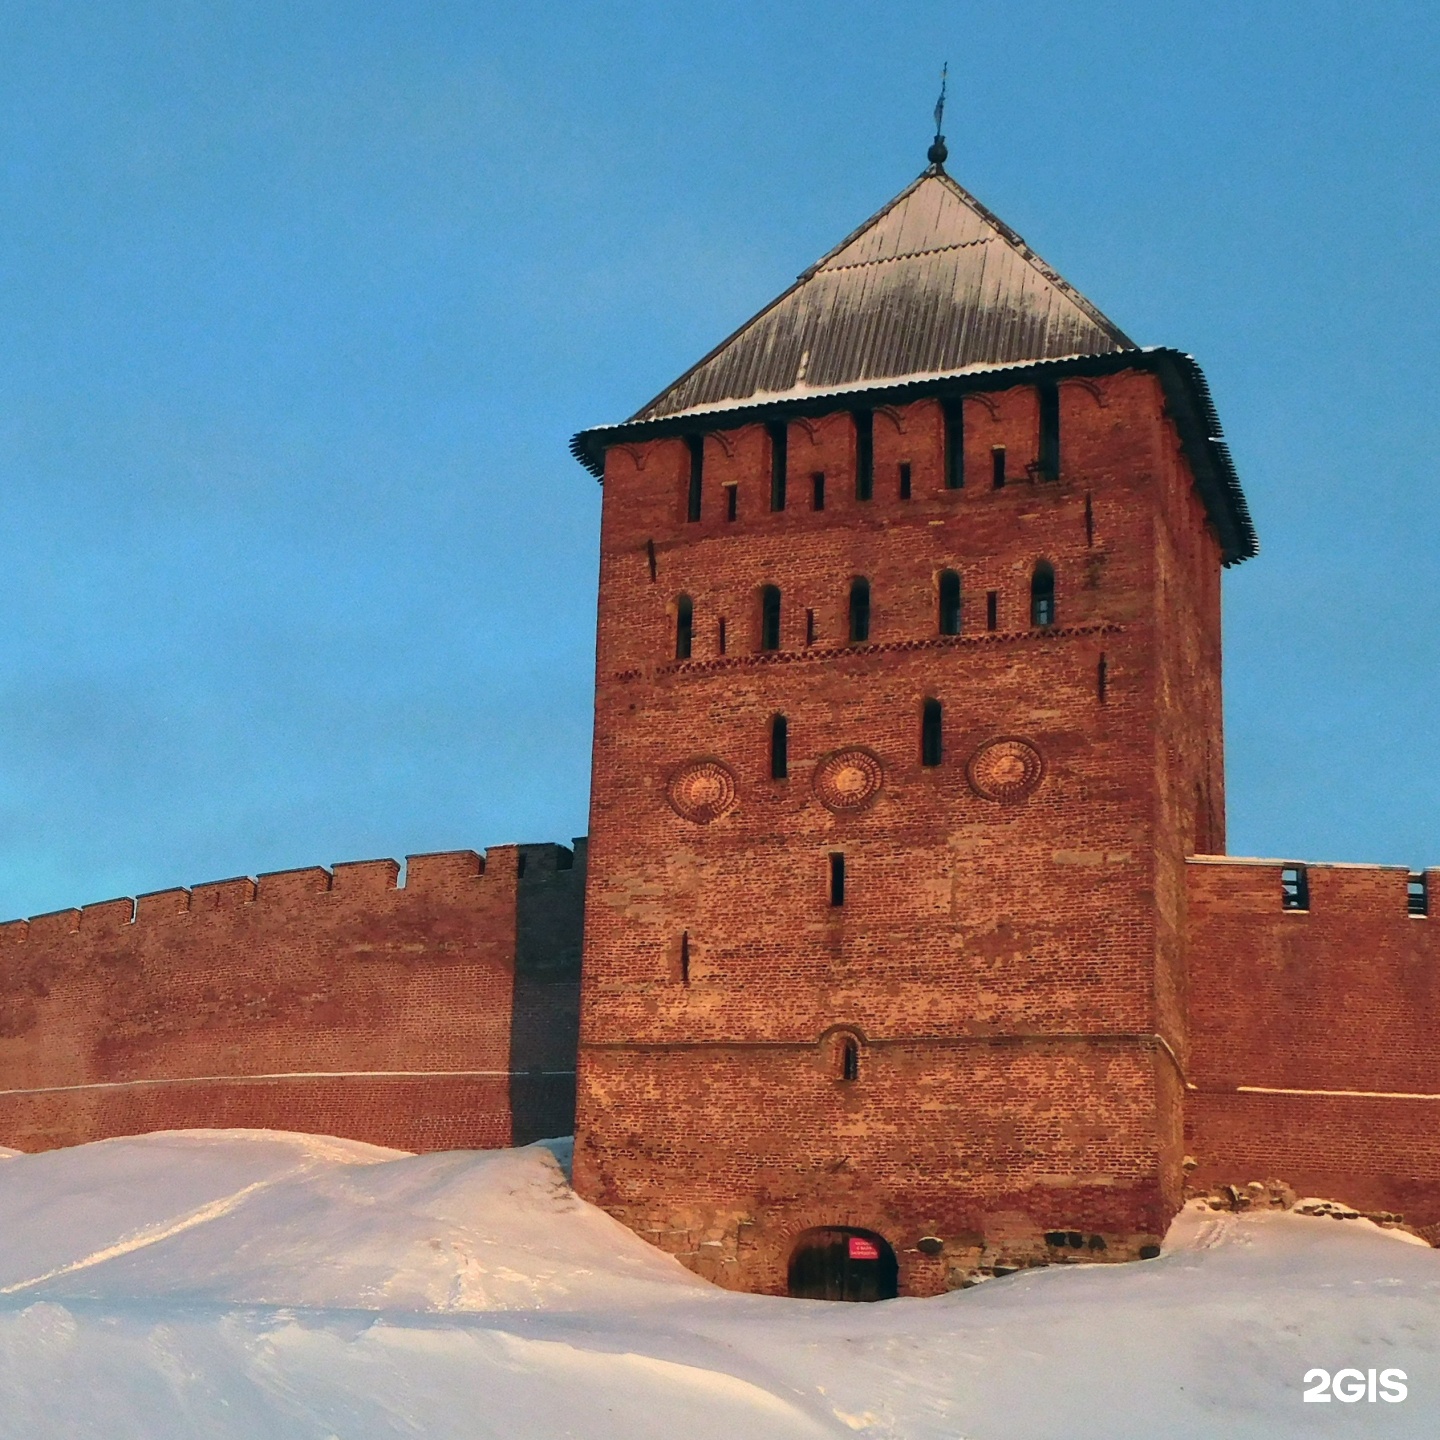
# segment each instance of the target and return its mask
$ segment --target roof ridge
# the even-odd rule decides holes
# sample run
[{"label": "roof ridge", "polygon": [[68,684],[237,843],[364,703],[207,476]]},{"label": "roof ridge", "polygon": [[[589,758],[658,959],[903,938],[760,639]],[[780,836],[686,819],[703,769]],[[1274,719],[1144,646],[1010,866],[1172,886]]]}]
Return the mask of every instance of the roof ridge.
[{"label": "roof ridge", "polygon": [[1024,238],[947,173],[942,170],[935,176],[953,190],[958,198],[992,226],[1023,260],[1064,293],[1093,319],[1111,332],[1124,348],[1139,348],[1123,331],[1035,251]]},{"label": "roof ridge", "polygon": [[918,188],[922,182],[934,173],[927,169],[837,245],[797,276],[794,282],[760,310],[746,320],[697,361],[643,405],[631,418],[638,419],[666,395],[677,388],[724,350],[741,334],[777,307],[824,266],[827,261],[879,221]]}]

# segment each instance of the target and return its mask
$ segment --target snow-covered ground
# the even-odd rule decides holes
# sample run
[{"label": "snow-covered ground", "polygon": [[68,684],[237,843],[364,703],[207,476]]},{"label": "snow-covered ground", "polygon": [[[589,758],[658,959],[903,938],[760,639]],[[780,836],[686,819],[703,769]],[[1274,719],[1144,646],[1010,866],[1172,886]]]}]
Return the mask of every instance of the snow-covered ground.
[{"label": "snow-covered ground", "polygon": [[[783,1440],[854,1435],[922,1440],[1208,1440],[1340,1435],[1430,1437],[1440,1431],[1440,1252],[1365,1221],[1187,1210],[1157,1261],[1030,1271],[941,1298],[845,1306],[735,1295],[710,1287],[571,1194],[553,1148],[411,1156],[347,1141],[265,1132],[183,1132],[0,1159],[0,1437],[165,1440],[374,1440],[379,1437],[623,1440]],[[1310,1367],[1405,1370],[1405,1402],[1303,1403],[1301,1379]]]}]

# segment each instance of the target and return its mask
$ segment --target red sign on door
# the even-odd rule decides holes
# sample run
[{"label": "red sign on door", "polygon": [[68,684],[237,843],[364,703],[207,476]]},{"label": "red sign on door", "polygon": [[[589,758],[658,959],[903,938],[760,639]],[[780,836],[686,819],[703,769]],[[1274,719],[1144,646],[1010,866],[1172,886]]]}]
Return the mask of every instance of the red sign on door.
[{"label": "red sign on door", "polygon": [[848,1258],[852,1260],[859,1260],[876,1261],[880,1259],[880,1251],[874,1242],[859,1236],[849,1236],[848,1241]]}]

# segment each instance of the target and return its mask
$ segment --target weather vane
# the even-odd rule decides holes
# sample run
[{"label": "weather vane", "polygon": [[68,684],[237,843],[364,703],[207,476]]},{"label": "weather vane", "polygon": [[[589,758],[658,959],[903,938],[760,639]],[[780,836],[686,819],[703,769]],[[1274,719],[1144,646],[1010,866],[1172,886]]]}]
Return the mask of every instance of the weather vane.
[{"label": "weather vane", "polygon": [[940,92],[934,111],[935,121],[935,137],[927,153],[927,158],[935,170],[942,171],[948,152],[942,132],[948,73],[948,60],[942,67],[942,76]]}]

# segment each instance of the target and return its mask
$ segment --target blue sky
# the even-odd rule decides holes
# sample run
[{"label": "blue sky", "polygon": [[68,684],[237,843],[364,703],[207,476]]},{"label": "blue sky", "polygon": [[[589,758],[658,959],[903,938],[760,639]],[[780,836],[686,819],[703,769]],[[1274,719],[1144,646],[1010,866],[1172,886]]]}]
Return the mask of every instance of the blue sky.
[{"label": "blue sky", "polygon": [[472,3],[19,3],[0,8],[0,592],[0,915],[21,915],[165,886],[306,864],[582,833],[586,809],[599,489],[566,453],[576,428],[624,418],[922,169],[940,60],[951,63],[950,170],[1136,339],[1192,351],[1209,375],[1262,538],[1262,556],[1226,575],[1230,847],[1237,853],[1440,865],[1440,648],[1432,598],[1440,578],[1440,341],[1434,278],[1440,227],[1440,10],[1422,4],[854,4],[496,6]]}]

